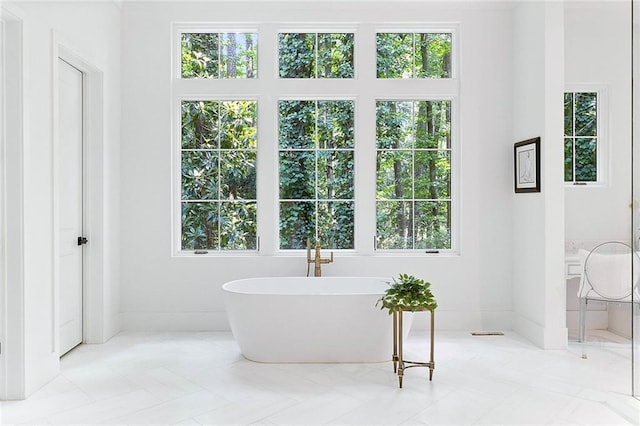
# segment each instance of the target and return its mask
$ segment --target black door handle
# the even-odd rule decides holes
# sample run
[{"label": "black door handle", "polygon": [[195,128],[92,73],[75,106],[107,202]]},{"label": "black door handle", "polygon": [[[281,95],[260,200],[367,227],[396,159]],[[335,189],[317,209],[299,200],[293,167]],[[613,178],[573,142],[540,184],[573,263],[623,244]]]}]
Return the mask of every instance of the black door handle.
[{"label": "black door handle", "polygon": [[79,236],[77,239],[77,245],[80,246],[88,243],[88,239],[85,237]]}]

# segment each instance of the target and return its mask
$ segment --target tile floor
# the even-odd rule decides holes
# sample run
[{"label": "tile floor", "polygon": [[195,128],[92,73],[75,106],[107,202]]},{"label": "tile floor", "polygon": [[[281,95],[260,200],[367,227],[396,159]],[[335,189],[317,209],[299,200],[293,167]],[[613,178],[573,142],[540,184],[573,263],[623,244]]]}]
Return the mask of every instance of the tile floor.
[{"label": "tile floor", "polygon": [[[589,344],[589,360],[581,360],[579,344],[571,343],[568,351],[540,350],[513,332],[502,336],[476,337],[464,332],[438,332],[436,344],[436,368],[432,383],[426,379],[427,369],[416,368],[406,371],[404,388],[400,390],[390,362],[377,364],[261,364],[244,360],[230,333],[218,332],[180,333],[121,333],[104,345],[82,345],[63,358],[59,376],[27,400],[0,403],[0,424],[129,424],[302,425],[311,424],[350,425],[354,424],[421,425],[548,425],[609,425],[640,424],[640,402],[630,396],[630,345],[601,338]],[[421,359],[428,346],[425,335],[413,332],[404,345],[407,359]]]}]

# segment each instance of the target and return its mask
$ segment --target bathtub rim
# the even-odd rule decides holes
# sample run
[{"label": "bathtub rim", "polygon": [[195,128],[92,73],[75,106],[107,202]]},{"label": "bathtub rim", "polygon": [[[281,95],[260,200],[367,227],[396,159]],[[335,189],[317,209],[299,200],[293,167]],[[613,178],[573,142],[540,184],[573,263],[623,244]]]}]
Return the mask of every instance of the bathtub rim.
[{"label": "bathtub rim", "polygon": [[289,276],[271,276],[269,277],[263,277],[243,278],[229,281],[224,283],[221,288],[224,292],[248,295],[273,296],[347,296],[384,295],[385,290],[373,292],[329,292],[307,293],[280,292],[268,291],[263,292],[249,291],[244,291],[228,288],[240,282],[258,280],[258,281],[269,280],[300,280],[304,281],[309,280],[330,280],[367,279],[384,281],[389,287],[393,282],[392,277],[372,276],[327,276],[323,277]]}]

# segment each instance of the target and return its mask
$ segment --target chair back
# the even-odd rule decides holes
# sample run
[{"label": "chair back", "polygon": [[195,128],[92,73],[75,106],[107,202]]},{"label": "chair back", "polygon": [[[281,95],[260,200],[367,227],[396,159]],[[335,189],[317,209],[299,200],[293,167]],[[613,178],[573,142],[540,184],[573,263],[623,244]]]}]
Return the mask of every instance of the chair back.
[{"label": "chair back", "polygon": [[579,255],[583,269],[580,285],[577,297],[610,301],[630,302],[632,291],[636,288],[640,272],[640,257],[626,244],[618,242],[608,242],[599,245],[589,252],[580,249]]}]

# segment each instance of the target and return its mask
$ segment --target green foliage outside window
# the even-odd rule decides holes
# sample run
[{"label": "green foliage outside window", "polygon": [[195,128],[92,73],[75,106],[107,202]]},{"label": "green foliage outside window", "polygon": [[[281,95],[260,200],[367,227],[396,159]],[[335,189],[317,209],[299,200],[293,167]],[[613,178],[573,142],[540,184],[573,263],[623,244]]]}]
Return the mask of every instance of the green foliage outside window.
[{"label": "green foliage outside window", "polygon": [[345,100],[328,101],[308,100],[279,101],[279,153],[280,249],[300,249],[306,247],[306,241],[320,239],[324,247],[338,249],[354,249],[354,180],[354,102]]},{"label": "green foliage outside window", "polygon": [[279,33],[279,77],[284,78],[354,78],[354,62],[353,58],[354,46],[354,33]]},{"label": "green foliage outside window", "polygon": [[[257,154],[257,101],[182,101],[181,174],[181,246],[183,250],[257,250],[256,172]],[[451,249],[451,221],[452,205],[451,182],[451,102],[447,100],[381,100],[376,102],[376,243],[379,250]],[[307,239],[320,239],[323,247],[334,249],[354,249],[355,102],[351,100],[281,100],[278,104],[279,244],[280,249],[305,249]],[[181,34],[181,78],[237,79],[257,78],[257,33],[186,32]],[[354,78],[354,33],[280,33],[278,37],[278,76],[283,79]],[[433,33],[377,33],[377,78],[452,78],[452,33]],[[570,140],[571,160],[580,161],[594,154],[593,135],[580,134]],[[589,129],[587,114],[578,113],[571,118],[583,132]],[[587,109],[588,101],[572,102],[571,108]]]},{"label": "green foliage outside window", "polygon": [[377,101],[377,212],[377,248],[382,249],[451,249],[451,101]]},{"label": "green foliage outside window", "polygon": [[597,125],[597,110],[598,96],[597,92],[566,92],[564,98],[564,121],[565,137],[564,144],[565,182],[597,182],[597,146],[598,142]]},{"label": "green foliage outside window", "polygon": [[452,33],[378,33],[376,37],[377,51],[377,78],[451,78],[451,63]]},{"label": "green foliage outside window", "polygon": [[183,101],[181,106],[182,116],[181,182],[182,228],[182,250],[244,250],[257,248],[256,207],[257,115],[255,101]]},{"label": "green foliage outside window", "polygon": [[182,33],[181,42],[181,78],[225,78],[229,79],[242,78],[257,78],[257,34],[253,33]]}]

